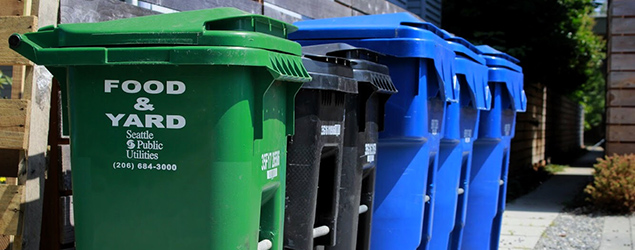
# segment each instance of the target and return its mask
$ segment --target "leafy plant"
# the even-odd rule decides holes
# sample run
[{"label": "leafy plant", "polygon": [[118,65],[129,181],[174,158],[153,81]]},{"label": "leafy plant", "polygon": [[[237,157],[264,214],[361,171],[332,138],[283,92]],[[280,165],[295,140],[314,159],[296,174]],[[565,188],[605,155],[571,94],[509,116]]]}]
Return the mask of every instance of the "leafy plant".
[{"label": "leafy plant", "polygon": [[570,167],[566,165],[550,164],[549,164],[544,167],[546,169],[544,170],[550,173],[550,174],[554,174],[559,172],[563,172],[565,168]]},{"label": "leafy plant", "polygon": [[11,89],[12,83],[12,78],[6,75],[0,70],[0,98],[1,98],[6,95],[3,92],[12,90]]},{"label": "leafy plant", "polygon": [[0,89],[3,89],[7,87],[5,86],[9,86],[9,89],[12,84],[12,78],[6,75],[0,70]]},{"label": "leafy plant", "polygon": [[595,24],[593,14],[596,7],[594,0],[518,0],[514,1],[502,0],[443,0],[442,27],[476,44],[488,44],[521,60],[526,83],[542,83],[547,85],[550,91],[568,96],[585,107],[585,130],[601,123],[604,111],[605,83],[603,71],[606,43],[601,37],[594,34],[592,29]]},{"label": "leafy plant", "polygon": [[623,213],[631,213],[635,212],[635,154],[623,155],[616,154],[611,157],[607,156],[603,159],[599,159],[598,163],[594,165],[594,181],[585,188],[585,192],[590,195],[589,200],[593,203],[596,208],[610,212]]}]

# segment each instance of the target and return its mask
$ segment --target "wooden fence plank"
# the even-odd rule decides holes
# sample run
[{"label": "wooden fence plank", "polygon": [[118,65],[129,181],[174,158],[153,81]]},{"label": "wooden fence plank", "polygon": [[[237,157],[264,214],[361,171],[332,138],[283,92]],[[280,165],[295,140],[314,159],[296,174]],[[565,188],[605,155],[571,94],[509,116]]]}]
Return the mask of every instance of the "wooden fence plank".
[{"label": "wooden fence plank", "polygon": [[606,147],[606,155],[611,156],[614,154],[621,154],[619,155],[635,153],[635,143],[621,143],[607,142]]},{"label": "wooden fence plank", "polygon": [[265,3],[264,6],[264,15],[289,23],[291,23],[302,20],[301,14],[297,14],[300,16],[293,16],[278,9],[272,6],[271,4]]},{"label": "wooden fence plank", "polygon": [[0,186],[0,234],[7,235],[18,235],[19,230],[19,220],[21,208],[21,201],[24,190],[24,185],[8,185],[4,184]]},{"label": "wooden fence plank", "polygon": [[391,13],[402,12],[407,11],[402,8],[385,0],[352,0],[352,7],[357,10],[366,14],[380,14]]},{"label": "wooden fence plank", "polygon": [[612,0],[611,3],[611,14],[614,16],[622,16],[635,15],[635,1],[629,0]]},{"label": "wooden fence plank", "polygon": [[608,84],[609,88],[635,88],[635,72],[610,72],[608,76]]},{"label": "wooden fence plank", "polygon": [[611,35],[624,34],[635,34],[635,17],[614,17],[616,16],[612,17],[610,21],[611,30]]},{"label": "wooden fence plank", "polygon": [[352,0],[334,0],[337,2],[349,7],[352,5]]},{"label": "wooden fence plank", "polygon": [[615,154],[622,155],[631,154],[635,154],[635,143],[607,143],[607,148],[606,155],[611,155],[611,156]]},{"label": "wooden fence plank", "polygon": [[23,16],[23,12],[25,4],[22,0],[0,0],[0,6],[2,6],[2,8],[0,8],[0,16]]},{"label": "wooden fence plank", "polygon": [[351,15],[351,9],[341,4],[331,0],[316,0],[308,1],[286,0],[266,0],[263,2],[284,8],[310,18],[317,19],[322,18],[343,17]]},{"label": "wooden fence plank", "polygon": [[608,91],[608,101],[607,99],[608,106],[635,106],[635,89],[612,89]]},{"label": "wooden fence plank", "polygon": [[[29,32],[35,31],[37,24],[37,17],[31,16],[0,16],[0,35],[3,39],[7,39],[11,34],[15,33],[19,33],[21,34]],[[0,43],[0,65],[32,64],[29,60],[10,49],[7,42],[2,42],[4,43]]]},{"label": "wooden fence plank", "polygon": [[172,9],[180,11],[196,10],[201,9],[213,8],[222,7],[232,7],[256,14],[262,14],[262,4],[252,0],[234,0],[230,1],[222,0],[201,0],[193,1],[171,0],[144,0],[146,2],[158,5]]},{"label": "wooden fence plank", "polygon": [[22,96],[24,89],[24,85],[26,74],[26,66],[24,65],[14,65],[13,67],[12,76],[12,80],[11,99],[20,99]]},{"label": "wooden fence plank", "polygon": [[611,47],[611,53],[620,52],[635,52],[635,36],[614,36],[610,37]]},{"label": "wooden fence plank", "polygon": [[[610,69],[611,71],[624,70],[635,70],[635,54],[611,54],[610,57]],[[635,22],[632,24],[635,25]]]},{"label": "wooden fence plank", "polygon": [[635,108],[610,107],[608,108],[607,109],[607,123],[610,124],[635,124]]},{"label": "wooden fence plank", "polygon": [[160,13],[154,11],[135,6],[116,0],[84,1],[86,0],[61,0],[60,5],[60,23],[73,23],[98,22],[126,18],[158,14]]},{"label": "wooden fence plank", "polygon": [[28,136],[30,107],[28,100],[0,99],[0,148],[7,149],[26,149],[28,144]]},{"label": "wooden fence plank", "polygon": [[635,142],[635,125],[607,125],[607,141],[612,142]]}]

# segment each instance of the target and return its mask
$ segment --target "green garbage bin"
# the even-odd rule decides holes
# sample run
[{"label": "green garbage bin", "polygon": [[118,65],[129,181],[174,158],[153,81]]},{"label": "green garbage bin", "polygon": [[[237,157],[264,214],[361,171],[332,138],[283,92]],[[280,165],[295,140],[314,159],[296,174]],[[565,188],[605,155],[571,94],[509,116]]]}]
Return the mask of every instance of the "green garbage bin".
[{"label": "green garbage bin", "polygon": [[294,97],[303,83],[311,79],[302,64],[300,45],[285,38],[295,27],[280,21],[230,8],[221,8],[86,24],[66,24],[55,27],[44,27],[37,32],[11,36],[9,41],[11,48],[38,64],[45,65],[68,90],[69,104],[76,241],[76,249],[253,249],[282,249],[287,134],[292,134],[294,126]]}]

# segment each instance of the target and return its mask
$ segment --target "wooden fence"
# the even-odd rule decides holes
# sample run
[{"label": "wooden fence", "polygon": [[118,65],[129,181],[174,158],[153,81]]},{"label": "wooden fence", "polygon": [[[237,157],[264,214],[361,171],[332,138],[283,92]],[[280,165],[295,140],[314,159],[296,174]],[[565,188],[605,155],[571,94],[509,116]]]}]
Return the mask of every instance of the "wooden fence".
[{"label": "wooden fence", "polygon": [[510,167],[513,171],[531,166],[535,168],[541,167],[552,161],[567,161],[583,148],[584,111],[582,106],[557,93],[549,92],[548,88],[541,84],[524,84],[528,102],[526,112],[517,114],[516,134],[511,144]]},{"label": "wooden fence", "polygon": [[34,31],[39,27],[57,23],[58,0],[0,0],[0,36],[3,41],[0,45],[0,64],[3,71],[3,82],[12,84],[2,84],[0,103],[0,175],[6,178],[6,182],[0,185],[0,249],[30,249],[35,250],[39,248],[44,183],[46,163],[50,89],[52,76],[43,67],[35,66],[31,62],[10,49],[6,39],[13,33],[24,33]]},{"label": "wooden fence", "polygon": [[608,12],[608,21],[609,25],[608,34],[608,68],[606,110],[607,132],[606,155],[619,154],[635,153],[635,1],[629,0],[614,0],[610,2]]}]

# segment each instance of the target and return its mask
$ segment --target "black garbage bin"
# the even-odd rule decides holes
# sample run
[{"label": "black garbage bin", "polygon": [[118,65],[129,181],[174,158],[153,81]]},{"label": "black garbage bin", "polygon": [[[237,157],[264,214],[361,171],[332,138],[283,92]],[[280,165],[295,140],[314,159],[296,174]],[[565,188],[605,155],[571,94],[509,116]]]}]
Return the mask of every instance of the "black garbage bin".
[{"label": "black garbage bin", "polygon": [[388,68],[384,65],[377,63],[381,55],[374,51],[341,43],[334,43],[302,47],[304,54],[324,55],[349,59],[358,87],[358,95],[352,95],[353,100],[347,110],[346,125],[346,131],[357,131],[357,136],[351,136],[348,132],[345,137],[344,146],[345,154],[350,153],[356,155],[354,162],[344,162],[340,176],[339,203],[337,222],[338,226],[336,230],[337,242],[333,247],[327,247],[327,249],[369,249],[372,218],[372,211],[374,195],[376,158],[378,137],[378,132],[383,130],[384,118],[384,106],[389,97],[397,91],[390,78]]},{"label": "black garbage bin", "polygon": [[[356,112],[350,108],[355,106],[354,97],[358,90],[350,63],[347,59],[315,54],[305,54],[302,60],[313,80],[305,84],[296,96],[295,117],[296,134],[288,139],[288,161],[286,191],[286,204],[284,230],[284,249],[310,250],[319,245],[327,247],[334,246],[337,240],[337,221],[340,204],[339,192],[341,183],[340,179],[344,162],[355,162],[356,154],[344,153],[345,136],[354,141],[358,131],[347,131],[346,126],[347,113]],[[357,149],[352,144],[352,150]]]}]

